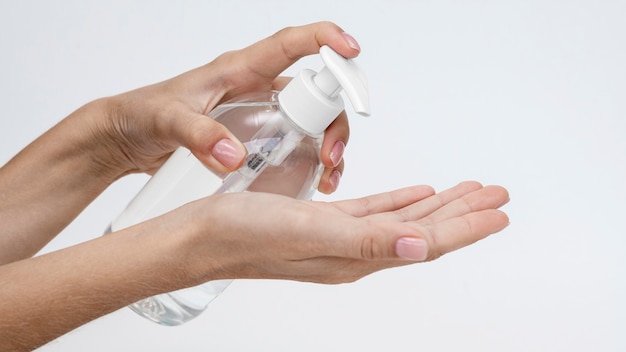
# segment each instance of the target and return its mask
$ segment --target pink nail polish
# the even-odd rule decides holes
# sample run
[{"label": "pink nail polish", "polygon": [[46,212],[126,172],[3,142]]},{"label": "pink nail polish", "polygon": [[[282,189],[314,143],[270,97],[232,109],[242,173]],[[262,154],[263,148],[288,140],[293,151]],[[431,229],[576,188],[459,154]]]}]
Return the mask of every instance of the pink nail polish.
[{"label": "pink nail polish", "polygon": [[330,158],[333,164],[333,167],[336,167],[341,161],[342,160],[345,148],[345,144],[341,141],[337,141],[334,145],[329,155]]},{"label": "pink nail polish", "polygon": [[428,254],[428,247],[427,243],[423,239],[411,237],[403,237],[398,239],[396,243],[396,253],[399,257],[410,260],[419,261],[423,261],[427,258]]},{"label": "pink nail polish", "polygon": [[331,186],[333,191],[335,191],[338,187],[341,177],[341,173],[337,170],[333,170],[330,175],[329,180],[329,182]]},{"label": "pink nail polish", "polygon": [[215,144],[212,150],[212,154],[218,161],[229,169],[233,169],[238,166],[241,161],[245,156],[245,152],[234,142],[228,139],[222,139]]},{"label": "pink nail polish", "polygon": [[349,34],[345,32],[343,32],[344,39],[345,39],[349,47],[356,50],[360,52],[361,50],[361,49],[358,43],[355,39],[354,37],[353,37]]}]

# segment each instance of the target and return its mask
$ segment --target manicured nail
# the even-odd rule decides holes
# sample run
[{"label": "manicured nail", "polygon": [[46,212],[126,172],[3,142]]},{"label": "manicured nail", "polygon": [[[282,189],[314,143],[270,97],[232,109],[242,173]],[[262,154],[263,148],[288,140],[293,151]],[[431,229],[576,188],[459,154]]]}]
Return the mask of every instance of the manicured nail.
[{"label": "manicured nail", "polygon": [[354,37],[353,37],[349,34],[345,32],[341,33],[343,34],[345,40],[349,47],[356,50],[360,52],[361,50],[361,49],[358,43],[355,39]]},{"label": "manicured nail", "polygon": [[334,167],[338,166],[342,159],[344,154],[345,146],[344,142],[340,141],[337,141],[334,145],[329,155]]},{"label": "manicured nail", "polygon": [[246,154],[245,150],[242,150],[240,146],[234,142],[228,139],[222,139],[215,144],[212,150],[212,154],[218,161],[229,169],[233,169],[237,167]]},{"label": "manicured nail", "polygon": [[341,177],[341,173],[337,170],[333,170],[330,175],[329,180],[329,182],[333,191],[335,191],[338,187]]},{"label": "manicured nail", "polygon": [[396,253],[399,257],[410,260],[419,261],[423,261],[427,258],[428,252],[428,246],[426,242],[422,239],[410,237],[403,237],[398,239],[396,243]]}]

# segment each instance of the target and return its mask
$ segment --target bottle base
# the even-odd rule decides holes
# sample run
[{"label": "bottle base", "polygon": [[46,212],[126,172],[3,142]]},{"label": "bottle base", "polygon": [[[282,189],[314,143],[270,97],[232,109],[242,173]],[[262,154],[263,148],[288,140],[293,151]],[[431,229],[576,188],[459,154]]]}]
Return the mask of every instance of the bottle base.
[{"label": "bottle base", "polygon": [[145,318],[156,323],[167,326],[177,326],[185,323],[197,317],[205,310],[207,306],[229,286],[232,280],[218,280],[208,282],[198,286],[146,298],[127,306],[136,313]]}]

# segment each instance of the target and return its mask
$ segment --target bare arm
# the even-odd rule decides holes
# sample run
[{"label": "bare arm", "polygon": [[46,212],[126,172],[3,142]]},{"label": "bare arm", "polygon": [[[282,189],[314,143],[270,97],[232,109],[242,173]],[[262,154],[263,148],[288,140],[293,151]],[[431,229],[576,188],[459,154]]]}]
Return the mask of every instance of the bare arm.
[{"label": "bare arm", "polygon": [[32,256],[54,237],[66,226],[98,195],[112,182],[122,175],[122,171],[97,162],[97,156],[106,153],[106,147],[102,144],[97,143],[98,137],[90,131],[90,124],[95,125],[92,120],[103,119],[104,109],[98,107],[104,102],[96,102],[82,108],[75,112],[28,146],[0,169],[0,223],[3,224],[0,233],[0,265]]},{"label": "bare arm", "polygon": [[[475,182],[467,182],[435,195],[429,186],[412,187],[359,199],[332,203],[304,201],[264,193],[237,193],[213,196],[186,205],[162,216],[127,229],[72,247],[38,257],[0,266],[0,350],[31,350],[89,321],[147,296],[191,286],[214,279],[233,278],[268,278],[330,283],[351,282],[378,270],[435,259],[444,254],[475,242],[505,227],[508,223],[507,215],[496,209],[508,201],[508,194],[502,187],[483,187]],[[255,214],[249,217],[240,217],[242,213]]]},{"label": "bare arm", "polygon": [[[221,278],[276,278],[327,283],[348,282],[385,268],[435,259],[443,254],[472,243],[502,229],[508,222],[506,215],[497,209],[509,199],[502,187],[484,187],[476,182],[464,183],[436,195],[430,187],[414,187],[350,201],[327,203],[299,201],[275,195],[248,193],[213,196],[184,206],[170,213],[122,231],[35,258],[29,258],[62,229],[109,184],[128,172],[154,172],[177,146],[185,145],[210,168],[220,171],[236,168],[241,162],[240,145],[224,127],[205,117],[207,112],[220,101],[248,91],[274,88],[276,76],[299,57],[317,52],[320,45],[328,44],[346,57],[356,57],[358,50],[338,27],[328,22],[287,29],[243,50],[226,53],[209,64],[157,84],[87,104],[40,137],[0,169],[0,268],[0,350],[31,350],[91,320],[145,297]],[[319,190],[333,192],[331,174],[342,171],[342,162],[331,154],[337,142],[346,143],[349,133],[346,118],[342,115],[326,132],[321,156],[326,168]],[[237,215],[243,212],[255,215],[244,219]]]},{"label": "bare arm", "polygon": [[29,351],[89,321],[118,309],[143,297],[182,286],[174,269],[183,262],[175,256],[177,247],[175,240],[166,234],[153,231],[148,224],[138,228],[109,235],[52,253],[0,266],[0,351]]},{"label": "bare arm", "polygon": [[[284,83],[284,79],[277,79],[278,75],[302,56],[318,53],[320,45],[329,45],[346,57],[355,57],[360,52],[357,43],[336,25],[326,22],[285,29],[244,49],[225,53],[209,63],[166,81],[115,96],[94,101],[77,110],[27,147],[0,169],[0,263],[6,263],[32,256],[74,219],[89,203],[109,185],[123,175],[138,172],[153,173],[174,150],[182,145],[188,148],[205,164],[216,171],[231,171],[241,165],[246,152],[240,142],[225,128],[205,115],[219,102],[250,91],[269,90]],[[343,169],[343,161],[335,146],[347,143],[349,131],[346,115],[342,114],[326,131],[322,152],[322,160],[326,168],[319,186],[320,192],[329,193],[335,191],[337,177]]]}]

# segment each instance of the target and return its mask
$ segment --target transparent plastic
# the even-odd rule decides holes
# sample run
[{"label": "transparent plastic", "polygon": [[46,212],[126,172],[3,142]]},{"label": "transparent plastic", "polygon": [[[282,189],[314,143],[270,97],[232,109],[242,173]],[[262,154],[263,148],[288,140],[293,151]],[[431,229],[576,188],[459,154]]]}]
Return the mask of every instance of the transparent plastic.
[{"label": "transparent plastic", "polygon": [[[116,231],[160,215],[187,203],[214,194],[228,192],[255,191],[275,193],[300,199],[311,199],[318,185],[323,169],[320,158],[322,135],[311,136],[305,133],[284,116],[277,99],[278,92],[272,91],[247,95],[223,104],[212,111],[209,116],[227,127],[247,147],[248,155],[241,169],[229,174],[216,174],[204,166],[185,148],[178,148],[146,184],[117,219],[112,222],[107,232]],[[210,303],[228,287],[232,280],[216,280],[196,286],[143,299],[129,306],[133,311],[150,320],[165,325],[180,325],[196,317],[204,311]]]}]

